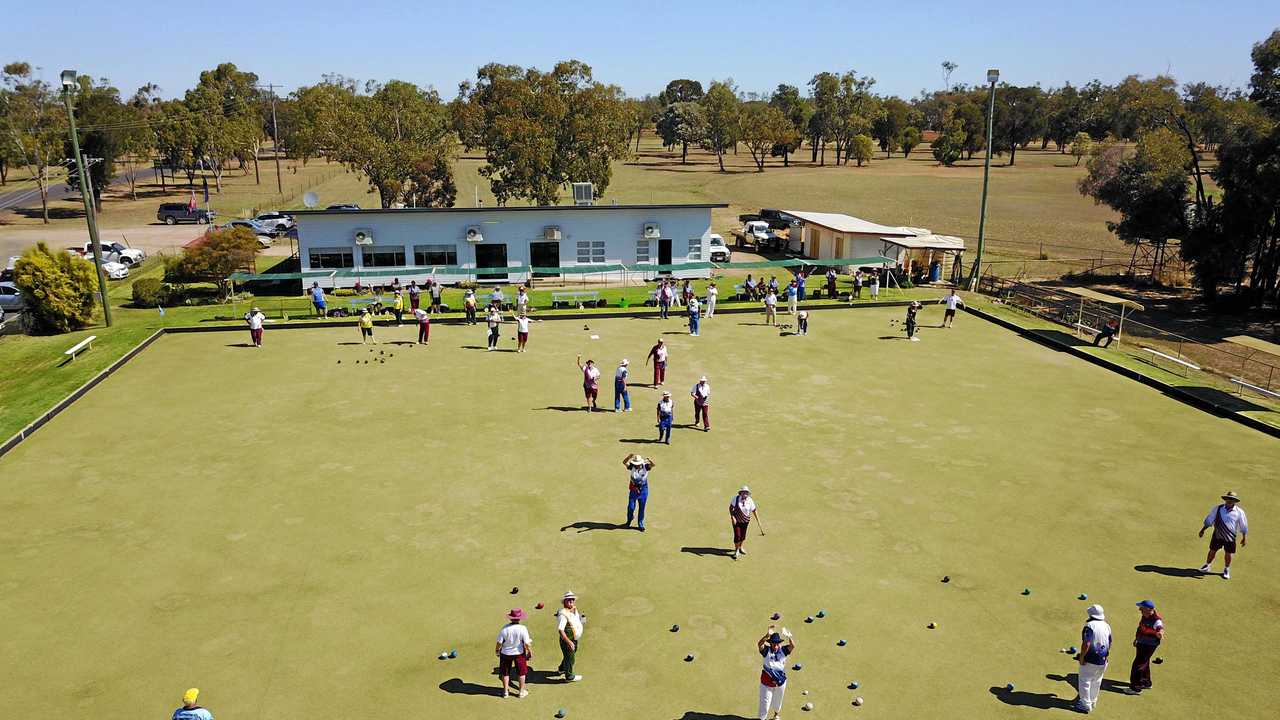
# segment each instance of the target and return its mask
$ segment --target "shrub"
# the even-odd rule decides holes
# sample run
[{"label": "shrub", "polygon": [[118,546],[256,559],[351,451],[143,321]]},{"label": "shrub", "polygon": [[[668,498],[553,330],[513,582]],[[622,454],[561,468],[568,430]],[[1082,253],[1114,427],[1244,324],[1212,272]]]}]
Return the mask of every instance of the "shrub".
[{"label": "shrub", "polygon": [[83,327],[92,317],[97,286],[97,276],[93,265],[82,258],[66,252],[52,251],[42,242],[26,251],[15,264],[14,281],[24,296],[31,329],[38,331],[66,332]]},{"label": "shrub", "polygon": [[216,284],[223,298],[230,294],[229,275],[238,270],[253,270],[256,256],[260,248],[252,231],[243,227],[237,227],[227,230],[212,230],[207,233],[202,242],[185,250],[181,255],[171,260],[166,257],[165,266],[165,281],[172,283],[212,282]]},{"label": "shrub", "polygon": [[142,278],[132,283],[133,304],[139,307],[151,307],[168,306],[173,300],[173,290],[158,278]]}]

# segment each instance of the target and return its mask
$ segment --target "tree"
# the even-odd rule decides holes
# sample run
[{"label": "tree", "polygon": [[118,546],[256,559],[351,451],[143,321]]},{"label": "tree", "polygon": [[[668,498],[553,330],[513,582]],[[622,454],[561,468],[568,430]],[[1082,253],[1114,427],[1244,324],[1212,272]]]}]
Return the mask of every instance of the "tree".
[{"label": "tree", "polygon": [[961,158],[966,135],[959,120],[951,120],[946,123],[942,133],[932,142],[932,154],[939,163],[945,166],[951,166]]},{"label": "tree", "polygon": [[[81,152],[88,166],[90,189],[99,207],[103,190],[107,188],[116,173],[116,162],[125,150],[123,144],[126,134],[133,136],[140,134],[135,124],[137,119],[121,101],[118,90],[104,80],[96,85],[89,76],[80,76],[74,98]],[[78,191],[80,182],[77,169],[73,166],[68,171],[67,188]],[[75,156],[69,132],[64,142],[64,156]]]},{"label": "tree", "polygon": [[774,148],[788,146],[799,136],[790,120],[778,108],[766,105],[752,104],[744,110],[741,120],[741,139],[748,149],[759,171],[763,173],[765,160],[772,152]]},{"label": "tree", "polygon": [[592,182],[597,193],[604,193],[612,177],[612,160],[629,157],[627,112],[621,88],[594,81],[590,66],[574,59],[557,63],[550,72],[493,64],[478,69],[476,83],[464,82],[459,86],[459,101],[471,106],[461,114],[469,119],[462,141],[467,148],[484,147],[487,164],[479,172],[488,179],[500,205],[519,197],[541,205],[554,205],[569,182]]},{"label": "tree", "polygon": [[881,150],[886,153],[886,159],[899,145],[902,132],[910,123],[910,107],[906,102],[897,97],[891,97],[884,100],[882,104],[882,111],[872,125],[872,137],[876,139]]},{"label": "tree", "polygon": [[80,257],[67,252],[51,250],[43,241],[24,252],[14,266],[14,282],[23,294],[32,328],[39,331],[54,332],[66,332],[83,327],[92,319],[97,284],[96,272],[92,264]]},{"label": "tree", "polygon": [[704,96],[703,86],[698,81],[686,79],[677,79],[669,82],[665,88],[658,96],[659,105],[666,106],[680,102],[699,102]]},{"label": "tree", "polygon": [[809,82],[812,111],[807,130],[813,152],[813,161],[825,166],[825,150],[827,142],[834,136],[838,113],[838,100],[840,92],[840,76],[829,72],[822,72],[815,75]]},{"label": "tree", "polygon": [[904,158],[909,156],[910,152],[922,142],[922,135],[920,130],[915,127],[908,127],[903,130],[898,142],[904,154]]},{"label": "tree", "polygon": [[731,80],[723,81],[713,81],[702,100],[706,118],[706,130],[703,140],[704,147],[716,155],[721,173],[725,171],[723,155],[738,142],[740,127],[740,103]]},{"label": "tree", "polygon": [[870,136],[863,134],[859,134],[854,136],[851,140],[848,152],[855,160],[858,167],[862,166],[864,162],[870,162],[875,148],[874,142]]},{"label": "tree", "polygon": [[1093,155],[1088,164],[1088,174],[1079,183],[1079,191],[1121,214],[1120,222],[1107,222],[1108,229],[1129,244],[1143,239],[1160,242],[1185,236],[1187,228],[1187,164],[1186,150],[1181,141],[1172,131],[1161,128],[1141,134],[1135,155],[1126,158],[1119,146],[1103,147]]},{"label": "tree", "polygon": [[977,98],[973,95],[967,96],[955,105],[953,111],[953,119],[959,121],[964,132],[965,136],[962,147],[967,159],[972,159],[974,153],[986,149],[986,113],[981,101],[985,99],[978,94]]},{"label": "tree", "polygon": [[706,134],[706,115],[702,105],[696,102],[677,102],[669,105],[664,109],[656,125],[656,131],[667,147],[681,146],[681,164],[687,164],[687,151],[689,143],[698,143]]},{"label": "tree", "polygon": [[848,163],[848,149],[856,135],[869,133],[874,122],[882,112],[879,99],[870,92],[876,79],[866,76],[859,76],[852,70],[841,75],[839,79],[839,88],[836,100],[836,111],[831,128],[833,136],[836,141],[836,163]]},{"label": "tree", "polygon": [[1093,147],[1093,141],[1087,132],[1079,131],[1076,134],[1071,142],[1071,153],[1076,159],[1076,166],[1079,166],[1082,160],[1085,156],[1089,155]]},{"label": "tree", "polygon": [[946,90],[950,91],[950,78],[955,69],[959,67],[957,63],[949,60],[941,62],[941,66],[944,71],[944,86]]},{"label": "tree", "polygon": [[214,229],[209,231],[199,243],[185,249],[181,255],[166,263],[165,282],[180,284],[196,282],[210,282],[216,284],[224,299],[230,296],[230,274],[242,270],[253,270],[256,256],[260,248],[255,234],[249,228],[237,226],[229,229]]},{"label": "tree", "polygon": [[787,142],[780,142],[771,149],[771,155],[783,157],[784,166],[789,166],[789,155],[797,150],[803,140],[812,110],[808,102],[800,96],[798,87],[785,84],[779,84],[770,98],[769,105],[781,112],[792,126],[793,132],[787,136]]},{"label": "tree", "polygon": [[221,181],[227,162],[238,157],[244,158],[246,151],[252,149],[254,158],[262,137],[260,110],[260,92],[257,88],[258,77],[254,73],[240,71],[233,63],[223,63],[211,70],[201,72],[196,87],[186,92],[183,102],[190,114],[189,118],[193,131],[193,156],[196,161],[213,172],[217,192],[221,193]]},{"label": "tree", "polygon": [[1039,136],[1044,127],[1044,96],[1040,88],[1034,86],[1022,87],[1003,85],[996,93],[995,118],[993,132],[993,150],[1000,152],[1009,151],[1009,165],[1014,166],[1017,149]]},{"label": "tree", "polygon": [[31,65],[23,62],[14,62],[3,67],[3,98],[6,139],[11,157],[16,157],[36,181],[41,200],[43,221],[48,224],[48,195],[51,168],[63,164],[63,140],[66,135],[65,112],[55,93],[47,83],[33,77]]}]

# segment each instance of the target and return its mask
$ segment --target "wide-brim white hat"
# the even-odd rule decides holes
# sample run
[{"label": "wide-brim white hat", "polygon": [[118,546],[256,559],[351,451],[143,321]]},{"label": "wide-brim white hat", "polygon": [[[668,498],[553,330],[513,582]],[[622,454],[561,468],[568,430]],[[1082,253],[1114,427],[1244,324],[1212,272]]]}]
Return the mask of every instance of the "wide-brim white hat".
[{"label": "wide-brim white hat", "polygon": [[1085,610],[1090,619],[1105,620],[1104,608],[1098,604],[1092,604]]}]

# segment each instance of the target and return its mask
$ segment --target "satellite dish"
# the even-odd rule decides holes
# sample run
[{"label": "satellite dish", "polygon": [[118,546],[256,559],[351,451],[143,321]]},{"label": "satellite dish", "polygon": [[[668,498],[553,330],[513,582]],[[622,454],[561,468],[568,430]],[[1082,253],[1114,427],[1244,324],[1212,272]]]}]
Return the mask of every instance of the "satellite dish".
[{"label": "satellite dish", "polygon": [[318,195],[314,192],[309,191],[304,194],[303,199],[304,206],[308,208],[314,208],[318,206],[319,202]]}]

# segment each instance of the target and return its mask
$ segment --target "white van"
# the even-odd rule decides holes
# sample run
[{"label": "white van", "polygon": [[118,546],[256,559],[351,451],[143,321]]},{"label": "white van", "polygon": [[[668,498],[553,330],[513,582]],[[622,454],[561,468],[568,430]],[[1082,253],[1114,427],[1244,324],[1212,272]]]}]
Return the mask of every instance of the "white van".
[{"label": "white van", "polygon": [[718,234],[709,234],[709,248],[708,257],[711,262],[730,262],[731,255],[729,250],[726,245],[722,236]]}]

